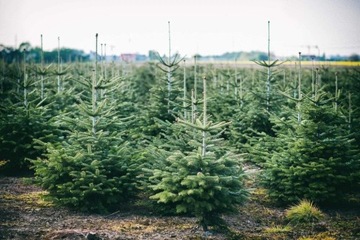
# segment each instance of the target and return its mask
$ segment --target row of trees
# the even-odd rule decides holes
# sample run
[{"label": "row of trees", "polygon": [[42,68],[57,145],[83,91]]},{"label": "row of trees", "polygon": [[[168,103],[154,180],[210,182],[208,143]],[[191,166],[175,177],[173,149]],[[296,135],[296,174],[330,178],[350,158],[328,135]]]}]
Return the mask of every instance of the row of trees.
[{"label": "row of trees", "polygon": [[236,66],[189,64],[177,55],[168,58],[160,58],[158,63],[148,63],[141,66],[106,64],[102,62],[62,65],[29,64],[24,56],[22,62],[9,64],[1,62],[1,85],[0,154],[2,163],[0,167],[3,174],[15,174],[22,170],[32,169],[38,182],[57,202],[85,210],[104,212],[118,208],[121,202],[129,202],[143,193],[166,211],[196,215],[205,229],[219,220],[221,213],[232,210],[239,204],[244,202],[248,193],[244,184],[245,173],[241,168],[245,161],[259,166],[262,170],[259,184],[267,188],[270,197],[282,203],[291,203],[299,199],[306,198],[319,203],[327,203],[344,200],[349,194],[360,193],[359,130],[359,111],[355,106],[359,105],[359,82],[360,72],[356,69],[330,69],[324,66],[302,69],[300,60],[293,68],[281,68],[278,61],[258,62],[261,68],[249,68],[241,69]]},{"label": "row of trees", "polygon": [[82,61],[90,61],[90,55],[81,50],[79,50],[68,48],[63,48],[55,49],[51,51],[45,51],[40,47],[32,47],[29,42],[25,42],[20,44],[18,48],[8,47],[9,46],[0,45],[0,58],[7,63],[12,63],[21,61],[23,58],[23,53],[26,52],[26,61],[28,62],[39,63],[43,62],[48,63],[57,62],[60,56],[61,61],[71,63],[69,62]]}]

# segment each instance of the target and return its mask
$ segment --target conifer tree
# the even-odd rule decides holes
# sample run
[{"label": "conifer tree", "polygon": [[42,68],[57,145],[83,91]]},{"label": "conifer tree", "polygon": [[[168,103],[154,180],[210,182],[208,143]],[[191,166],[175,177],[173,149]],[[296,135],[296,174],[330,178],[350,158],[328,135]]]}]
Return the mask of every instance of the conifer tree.
[{"label": "conifer tree", "polygon": [[219,151],[218,146],[221,145],[221,139],[217,138],[213,133],[220,130],[229,123],[224,122],[214,123],[208,120],[208,116],[206,110],[206,95],[205,78],[204,80],[204,104],[202,116],[193,123],[182,119],[178,119],[178,124],[182,125],[192,135],[193,139],[186,139],[187,144],[191,146],[190,150],[179,149],[171,151],[159,151],[164,153],[158,156],[160,157],[151,169],[146,170],[151,173],[149,178],[150,184],[149,188],[152,193],[151,199],[156,200],[159,204],[172,207],[178,213],[185,213],[195,215],[206,232],[209,226],[220,224],[220,214],[234,209],[235,205],[242,203],[246,197],[246,191],[243,184],[244,172],[242,171],[238,157],[228,152]]},{"label": "conifer tree", "polygon": [[348,127],[350,131],[354,136],[356,140],[357,145],[360,149],[360,97],[358,93],[360,90],[360,71],[357,69],[353,69],[348,75],[350,75],[349,78],[348,90],[346,94],[343,94],[345,103],[343,104],[347,108],[343,110],[347,116]]},{"label": "conifer tree", "polygon": [[48,107],[44,102],[46,99],[41,100],[36,93],[36,80],[29,70],[29,66],[26,62],[26,50],[23,53],[24,58],[20,68],[13,66],[8,66],[10,71],[13,72],[15,77],[18,78],[16,90],[9,88],[4,94],[5,98],[0,102],[0,155],[5,164],[0,167],[0,174],[15,175],[23,173],[30,173],[31,164],[29,159],[34,159],[38,157],[43,153],[43,149],[37,147],[33,139],[51,139],[57,130],[47,124],[49,117]]},{"label": "conifer tree", "polygon": [[268,21],[268,59],[260,61],[253,61],[265,70],[260,72],[266,79],[265,83],[262,81],[255,85],[250,86],[247,91],[251,93],[240,99],[240,106],[234,111],[235,113],[232,120],[233,124],[230,129],[231,135],[231,141],[240,151],[248,153],[248,159],[257,164],[262,165],[270,155],[274,147],[272,143],[273,141],[274,133],[272,129],[273,125],[270,120],[270,113],[277,113],[280,108],[282,100],[278,93],[280,84],[276,82],[279,70],[276,68],[285,63],[278,60],[271,60],[270,43],[270,21]]},{"label": "conifer tree", "polygon": [[[123,130],[127,124],[117,117],[115,109],[116,101],[112,100],[112,104],[108,99],[99,100],[95,100],[96,89],[100,89],[101,84],[97,84],[95,89],[91,82],[87,82],[89,87],[93,90],[92,99],[87,98],[83,96],[79,98],[80,104],[76,105],[81,115],[73,116],[63,116],[59,120],[62,126],[67,128],[68,135],[61,144],[57,144],[45,143],[48,152],[43,159],[38,159],[35,163],[35,170],[36,176],[41,186],[48,190],[53,197],[60,203],[85,210],[100,212],[105,212],[109,210],[118,203],[126,200],[135,193],[134,182],[133,167],[131,161],[132,152],[124,139],[126,137]],[[115,78],[110,82],[114,84]]]},{"label": "conifer tree", "polygon": [[[117,204],[126,200],[135,193],[135,169],[131,160],[133,152],[125,140],[127,136],[124,131],[127,127],[127,121],[118,117],[118,112],[114,110],[122,104],[112,97],[111,91],[119,90],[119,76],[110,79],[98,78],[94,69],[92,79],[82,78],[78,79],[84,90],[77,95],[77,105],[78,113],[66,113],[58,117],[58,124],[65,128],[67,133],[66,138],[58,144],[42,143],[48,148],[45,156],[34,161],[36,179],[43,188],[49,191],[52,197],[60,203],[83,210],[99,212],[106,212],[117,206]],[[101,90],[105,90],[103,95],[101,98]]]},{"label": "conifer tree", "polygon": [[157,53],[157,57],[159,61],[158,68],[164,74],[161,80],[150,90],[151,92],[150,101],[153,105],[146,104],[146,114],[142,119],[143,131],[146,135],[151,136],[157,136],[161,131],[161,126],[158,125],[156,120],[159,119],[162,121],[167,121],[174,122],[176,115],[181,111],[180,95],[181,91],[179,83],[175,76],[175,74],[180,65],[179,63],[183,60],[178,53],[172,55],[171,48],[171,43],[170,20],[168,23],[168,56],[161,57],[159,53]]},{"label": "conifer tree", "polygon": [[326,98],[324,93],[319,92],[316,98],[312,99],[308,98],[304,98],[300,109],[301,121],[298,123],[298,114],[294,112],[287,118],[275,118],[275,126],[277,137],[277,149],[273,153],[272,157],[266,164],[263,177],[263,183],[268,188],[270,196],[282,203],[292,203],[305,198],[318,203],[341,201],[348,193],[359,191],[360,173],[359,151],[354,144],[354,140],[347,128],[345,118],[337,112],[336,112],[331,104],[331,99]]},{"label": "conifer tree", "polygon": [[149,103],[145,103],[144,110],[145,114],[141,117],[143,131],[146,135],[151,136],[157,136],[161,131],[162,126],[158,124],[157,119],[164,121],[174,122],[177,114],[181,112],[182,105],[181,98],[181,90],[179,82],[176,76],[176,71],[180,66],[179,64],[182,60],[178,54],[174,54],[176,55],[168,62],[164,59],[158,55],[159,61],[158,67],[162,73],[166,73],[166,75],[163,75],[150,90],[150,96]]},{"label": "conifer tree", "polygon": [[233,115],[231,119],[233,123],[230,127],[230,141],[239,151],[248,153],[248,160],[260,165],[263,163],[271,151],[272,147],[272,138],[274,137],[273,126],[270,120],[270,113],[278,113],[280,106],[283,101],[278,92],[278,84],[275,82],[277,71],[273,68],[279,65],[278,61],[276,60],[270,63],[264,62],[266,61],[256,63],[267,69],[271,68],[271,71],[261,72],[262,76],[266,76],[266,91],[264,91],[264,82],[260,81],[254,85],[246,86],[247,94],[244,94],[243,98],[238,100],[238,103],[233,111]]}]

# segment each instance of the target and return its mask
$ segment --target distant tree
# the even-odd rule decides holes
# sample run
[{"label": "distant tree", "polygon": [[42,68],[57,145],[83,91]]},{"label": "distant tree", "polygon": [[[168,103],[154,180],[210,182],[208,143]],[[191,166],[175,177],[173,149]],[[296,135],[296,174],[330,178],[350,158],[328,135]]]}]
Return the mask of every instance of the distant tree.
[{"label": "distant tree", "polygon": [[31,49],[31,44],[28,42],[24,42],[20,44],[19,49],[21,51],[25,51],[23,50],[30,51]]},{"label": "distant tree", "polygon": [[357,54],[352,54],[349,56],[349,60],[352,61],[360,61],[360,56]]},{"label": "distant tree", "polygon": [[[25,51],[27,52],[27,61],[37,63],[41,63],[41,58],[40,54],[41,50],[39,47],[32,47],[29,42],[24,42],[20,44],[19,49],[16,49],[2,45],[0,47],[0,55],[1,59],[8,63],[15,62],[19,62],[22,56],[22,52]],[[67,48],[62,48],[60,51],[60,57],[63,62],[71,62],[80,59],[84,62],[85,61],[89,61],[90,57],[89,55],[84,53],[84,51],[75,49]],[[47,63],[57,62],[58,58],[58,53],[57,49],[50,51],[44,51],[44,62]]]},{"label": "distant tree", "polygon": [[149,60],[152,61],[158,60],[158,55],[156,51],[152,50],[151,49],[148,53]]}]

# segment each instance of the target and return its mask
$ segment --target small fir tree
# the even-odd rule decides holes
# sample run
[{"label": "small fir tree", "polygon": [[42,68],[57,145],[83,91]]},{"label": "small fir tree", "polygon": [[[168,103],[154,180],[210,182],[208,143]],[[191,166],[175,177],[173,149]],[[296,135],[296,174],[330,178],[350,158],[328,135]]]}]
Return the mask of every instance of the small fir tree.
[{"label": "small fir tree", "polygon": [[[123,130],[127,124],[116,116],[117,112],[113,110],[117,104],[113,99],[111,104],[106,98],[102,100],[94,100],[97,91],[90,82],[88,85],[94,92],[92,101],[83,96],[84,100],[80,97],[78,108],[80,115],[69,117],[61,117],[62,126],[68,126],[66,139],[59,144],[46,144],[48,153],[45,155],[46,159],[38,159],[35,163],[35,171],[36,177],[42,187],[49,191],[52,196],[60,203],[78,208],[82,210],[86,210],[100,212],[105,212],[115,207],[118,203],[126,200],[135,194],[135,186],[134,182],[135,176],[135,168],[132,163],[131,158],[132,152],[124,139],[126,137]],[[116,79],[112,79],[112,83],[116,82]]]},{"label": "small fir tree", "polygon": [[318,94],[316,99],[305,98],[302,103],[300,111],[302,118],[299,124],[296,112],[288,119],[278,119],[276,123],[277,133],[277,149],[273,154],[271,158],[266,164],[263,177],[263,182],[269,191],[269,195],[280,202],[287,203],[292,203],[302,199],[308,199],[315,202],[332,202],[343,199],[347,193],[359,191],[360,173],[359,151],[354,144],[354,140],[347,129],[345,118],[338,114],[331,105],[331,99],[327,100],[324,94]]},{"label": "small fir tree", "polygon": [[128,126],[126,120],[119,118],[119,113],[115,110],[122,104],[112,97],[112,93],[120,88],[118,76],[111,79],[98,78],[95,70],[91,79],[81,78],[77,81],[82,85],[84,90],[78,94],[77,104],[78,112],[60,115],[58,120],[59,124],[66,129],[67,134],[64,140],[56,144],[44,143],[47,148],[46,158],[34,160],[36,179],[43,188],[49,191],[52,197],[60,203],[84,210],[98,212],[106,212],[118,206],[118,204],[127,200],[136,193],[135,188],[135,167],[131,159],[133,152],[125,140],[127,136],[125,130]]},{"label": "small fir tree", "polygon": [[162,58],[158,54],[159,62],[158,67],[162,72],[166,73],[166,78],[162,77],[150,90],[150,95],[149,100],[150,104],[146,103],[144,106],[144,112],[146,113],[141,116],[142,125],[142,129],[143,133],[149,136],[158,136],[161,131],[161,125],[158,124],[157,119],[164,121],[174,122],[177,114],[181,111],[182,106],[181,97],[181,90],[180,85],[176,77],[176,72],[180,66],[179,64],[182,60],[178,54],[176,54],[173,59],[169,57],[169,62]]},{"label": "small fir tree", "polygon": [[157,200],[157,203],[173,207],[177,213],[185,213],[195,215],[206,232],[209,226],[219,224],[220,214],[229,211],[234,210],[236,205],[244,202],[247,194],[243,184],[244,174],[241,168],[238,157],[228,152],[224,154],[222,151],[217,151],[217,147],[221,140],[214,137],[212,133],[222,128],[228,124],[224,122],[216,123],[209,122],[206,110],[206,97],[205,78],[204,80],[204,104],[202,116],[202,122],[198,117],[194,124],[185,120],[178,119],[178,124],[185,126],[188,131],[193,132],[193,138],[187,143],[192,146],[192,151],[185,151],[181,149],[171,152],[165,152],[152,169],[148,170],[152,173],[149,178],[150,183],[149,187],[152,193],[151,199]]},{"label": "small fir tree", "polygon": [[44,151],[35,144],[34,139],[40,139],[50,141],[58,131],[52,126],[47,123],[51,117],[48,104],[44,103],[46,99],[41,100],[36,93],[36,79],[29,72],[29,67],[26,63],[26,51],[23,52],[24,59],[20,70],[13,66],[9,66],[9,71],[20,71],[12,76],[19,78],[16,90],[11,88],[7,89],[4,93],[5,98],[0,102],[0,158],[6,163],[0,167],[0,174],[11,175],[16,175],[24,173],[31,173],[30,169],[31,165],[30,159],[35,159],[40,156]]}]

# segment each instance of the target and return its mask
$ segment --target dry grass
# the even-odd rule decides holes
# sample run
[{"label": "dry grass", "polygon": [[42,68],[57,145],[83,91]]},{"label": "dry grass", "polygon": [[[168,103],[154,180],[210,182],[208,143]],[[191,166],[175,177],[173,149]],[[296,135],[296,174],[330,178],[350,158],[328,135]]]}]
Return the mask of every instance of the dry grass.
[{"label": "dry grass", "polygon": [[305,200],[301,200],[298,204],[293,206],[285,211],[285,215],[288,220],[292,223],[305,223],[316,222],[324,218],[325,215],[316,207],[314,205],[311,201]]},{"label": "dry grass", "polygon": [[45,198],[48,194],[48,192],[44,191],[35,191],[37,192],[32,192],[20,194],[21,195],[7,193],[7,194],[0,195],[0,199],[1,198],[5,200],[15,201],[19,201],[23,202],[29,206],[30,207],[41,208],[46,207],[50,207],[54,206],[53,202],[50,201]]}]

